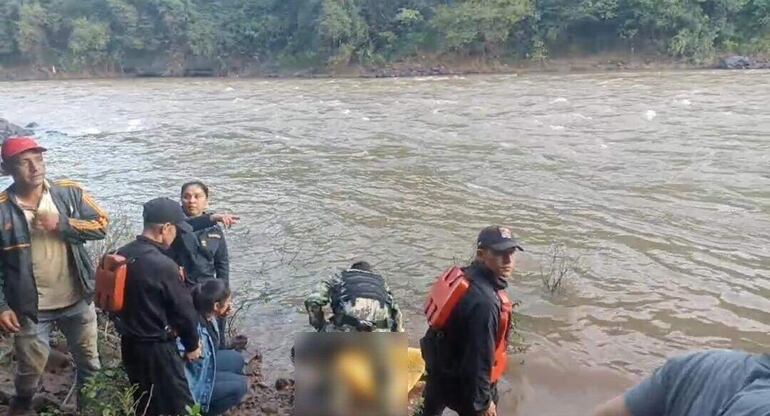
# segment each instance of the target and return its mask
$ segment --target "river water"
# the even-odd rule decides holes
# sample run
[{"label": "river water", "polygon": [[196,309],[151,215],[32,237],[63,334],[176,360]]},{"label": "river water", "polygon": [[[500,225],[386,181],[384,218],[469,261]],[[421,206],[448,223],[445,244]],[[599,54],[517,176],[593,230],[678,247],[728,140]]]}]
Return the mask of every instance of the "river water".
[{"label": "river water", "polygon": [[[426,327],[419,312],[429,283],[452,262],[469,259],[477,230],[490,223],[509,224],[525,246],[509,293],[520,302],[520,324],[530,348],[503,386],[506,415],[523,396],[519,414],[577,415],[630,385],[671,355],[698,348],[740,348],[755,352],[768,351],[770,337],[770,72],[691,72],[462,77],[366,80],[287,80],[175,79],[0,83],[0,116],[18,123],[37,122],[48,152],[49,175],[80,180],[114,216],[129,217],[138,229],[142,202],[159,195],[177,197],[179,184],[194,177],[212,185],[212,208],[241,214],[243,223],[228,232],[233,283],[239,300],[251,301],[241,316],[252,345],[263,351],[272,377],[289,371],[288,351],[295,332],[308,328],[301,301],[318,282],[354,260],[367,259],[386,275],[405,313],[413,345]],[[548,248],[559,244],[576,263],[562,292],[553,295],[544,290],[539,273],[549,265]]]}]

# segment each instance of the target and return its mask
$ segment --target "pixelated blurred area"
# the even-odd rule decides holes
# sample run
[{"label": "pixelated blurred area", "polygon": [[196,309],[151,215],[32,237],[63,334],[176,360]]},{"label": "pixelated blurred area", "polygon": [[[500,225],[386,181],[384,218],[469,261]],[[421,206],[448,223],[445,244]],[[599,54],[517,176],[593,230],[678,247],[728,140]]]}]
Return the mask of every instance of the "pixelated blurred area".
[{"label": "pixelated blurred area", "polygon": [[295,376],[296,382],[294,414],[298,416],[407,416],[409,391],[416,383],[424,368],[419,352],[408,348],[408,338],[402,333],[324,333],[302,333],[295,343]]}]

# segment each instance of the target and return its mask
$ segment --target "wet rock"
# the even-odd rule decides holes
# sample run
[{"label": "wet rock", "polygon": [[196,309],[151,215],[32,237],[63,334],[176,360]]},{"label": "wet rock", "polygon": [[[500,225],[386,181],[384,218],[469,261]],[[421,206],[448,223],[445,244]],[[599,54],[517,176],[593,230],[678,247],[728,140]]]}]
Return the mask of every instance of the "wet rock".
[{"label": "wet rock", "polygon": [[[236,335],[231,339],[230,344],[230,349],[238,351],[244,351],[248,344],[248,337],[244,335]],[[260,359],[261,361],[261,354]]]},{"label": "wet rock", "polygon": [[3,140],[9,137],[16,136],[22,136],[35,134],[30,130],[26,129],[11,123],[4,119],[0,118],[0,140]]},{"label": "wet rock", "polygon": [[770,59],[755,59],[751,68],[752,69],[770,69]]},{"label": "wet rock", "polygon": [[443,65],[436,65],[429,67],[425,67],[419,64],[414,66],[400,67],[395,67],[379,68],[367,75],[376,78],[407,77],[441,76],[450,75],[454,74],[454,71]]},{"label": "wet rock", "polygon": [[276,390],[280,391],[284,390],[288,388],[293,384],[290,380],[284,378],[280,378],[276,380],[275,385]]},{"label": "wet rock", "polygon": [[752,65],[752,59],[748,57],[735,55],[737,56],[730,56],[722,59],[720,63],[720,67],[724,69],[749,69]]},{"label": "wet rock", "polygon": [[770,69],[770,60],[766,59],[752,57],[740,56],[736,55],[723,58],[720,61],[719,67],[723,69],[737,70],[744,69]]},{"label": "wet rock", "polygon": [[34,129],[39,127],[39,124],[35,122],[30,122],[32,123],[28,123],[25,127],[27,129]]},{"label": "wet rock", "polygon": [[261,406],[261,411],[266,414],[275,414],[279,411],[278,410],[276,406],[271,404],[268,404]]}]

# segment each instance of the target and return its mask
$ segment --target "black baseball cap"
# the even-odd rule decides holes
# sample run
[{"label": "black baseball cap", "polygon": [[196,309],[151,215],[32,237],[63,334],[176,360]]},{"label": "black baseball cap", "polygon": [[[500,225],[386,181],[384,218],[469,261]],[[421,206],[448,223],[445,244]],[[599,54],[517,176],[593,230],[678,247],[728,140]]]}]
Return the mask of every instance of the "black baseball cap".
[{"label": "black baseball cap", "polygon": [[516,239],[512,235],[510,229],[501,226],[493,225],[482,229],[478,236],[477,243],[477,248],[484,248],[502,252],[512,250],[510,249],[523,251],[523,249]]},{"label": "black baseball cap", "polygon": [[169,198],[155,198],[145,203],[143,207],[143,215],[144,221],[148,223],[159,224],[172,223],[180,230],[184,232],[193,232],[192,227],[186,221],[186,217],[179,203]]}]

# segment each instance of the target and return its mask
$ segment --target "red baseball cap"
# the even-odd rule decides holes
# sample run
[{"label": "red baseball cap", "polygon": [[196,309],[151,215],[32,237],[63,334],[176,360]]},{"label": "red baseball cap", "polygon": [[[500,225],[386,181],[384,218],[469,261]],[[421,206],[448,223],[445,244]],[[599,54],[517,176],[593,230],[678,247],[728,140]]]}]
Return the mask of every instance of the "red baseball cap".
[{"label": "red baseball cap", "polygon": [[9,137],[2,143],[1,156],[3,161],[7,161],[24,152],[31,150],[37,150],[44,153],[47,149],[39,145],[37,141],[32,137]]}]

